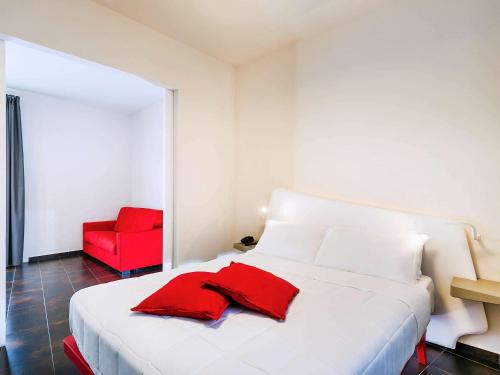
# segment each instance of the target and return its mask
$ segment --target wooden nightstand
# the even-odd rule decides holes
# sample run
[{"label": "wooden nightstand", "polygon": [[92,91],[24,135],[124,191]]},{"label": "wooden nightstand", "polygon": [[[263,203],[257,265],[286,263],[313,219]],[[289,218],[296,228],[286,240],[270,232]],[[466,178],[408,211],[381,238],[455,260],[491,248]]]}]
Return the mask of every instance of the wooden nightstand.
[{"label": "wooden nightstand", "polygon": [[476,280],[472,280],[458,277],[454,277],[451,284],[450,291],[451,296],[464,299],[494,304],[500,304],[500,282],[482,279]]},{"label": "wooden nightstand", "polygon": [[251,245],[245,245],[240,242],[239,243],[235,243],[233,244],[233,248],[243,252],[254,249],[257,243],[255,243]]}]

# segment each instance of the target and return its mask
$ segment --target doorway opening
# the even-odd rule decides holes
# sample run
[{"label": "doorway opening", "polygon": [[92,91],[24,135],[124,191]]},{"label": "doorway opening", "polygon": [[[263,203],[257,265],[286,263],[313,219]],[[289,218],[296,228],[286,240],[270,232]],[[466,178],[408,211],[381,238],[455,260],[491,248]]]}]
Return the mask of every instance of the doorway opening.
[{"label": "doorway opening", "polygon": [[[24,341],[19,335],[26,331],[12,324],[24,324],[40,331],[36,339],[46,340],[49,348],[47,355],[36,366],[47,366],[54,372],[61,366],[67,366],[65,357],[53,343],[58,336],[69,332],[68,317],[69,300],[74,292],[84,287],[125,277],[134,277],[135,273],[122,275],[100,259],[80,253],[86,239],[82,223],[108,223],[90,232],[116,232],[115,222],[122,207],[153,209],[164,213],[154,217],[152,231],[160,232],[161,251],[158,267],[139,267],[138,275],[170,268],[175,264],[173,255],[174,211],[173,181],[174,107],[176,92],[125,72],[16,40],[1,42],[4,46],[5,70],[0,60],[0,77],[6,77],[6,91],[0,94],[18,98],[21,116],[23,181],[25,195],[22,264],[7,270],[6,283],[0,286],[5,292],[7,303],[0,308],[6,312],[7,322],[0,322],[0,335],[6,338],[8,357],[16,358],[14,351],[26,349],[8,343]],[[117,244],[109,243],[109,233],[97,242],[112,255],[118,252]],[[26,312],[31,319],[20,319],[21,312]],[[152,246],[153,242],[140,240],[141,245]],[[0,145],[5,150],[8,141]]]}]

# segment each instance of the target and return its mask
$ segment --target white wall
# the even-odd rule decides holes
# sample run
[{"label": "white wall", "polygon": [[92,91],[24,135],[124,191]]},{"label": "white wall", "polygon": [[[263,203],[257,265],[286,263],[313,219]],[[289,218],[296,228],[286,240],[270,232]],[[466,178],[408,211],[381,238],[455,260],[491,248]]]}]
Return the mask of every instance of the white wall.
[{"label": "white wall", "polygon": [[269,194],[275,187],[292,187],[293,181],[294,133],[295,107],[295,48],[291,47],[278,51],[255,62],[238,68],[236,109],[238,125],[236,143],[237,156],[236,195],[235,201],[236,213],[234,230],[236,241],[247,235],[260,236],[264,215],[259,210],[267,205]]},{"label": "white wall", "polygon": [[27,261],[29,257],[82,249],[82,222],[95,220],[116,218],[119,208],[125,205],[129,205],[131,200],[130,159],[131,129],[130,118],[126,115],[94,108],[71,101],[25,91],[8,89],[8,92],[21,97],[25,176],[25,233],[24,260]]},{"label": "white wall", "polygon": [[[249,207],[257,208],[268,198],[273,188],[283,183],[305,192],[386,207],[415,211],[468,221],[478,225],[483,235],[484,246],[475,246],[473,253],[480,277],[500,280],[500,187],[500,63],[500,3],[492,0],[469,1],[465,0],[409,0],[389,4],[329,31],[303,40],[277,53],[237,69],[237,142],[244,143],[247,135],[252,133],[252,139],[263,139],[267,149],[253,148],[266,158],[277,158],[285,146],[273,147],[284,138],[292,140],[293,157],[281,160],[281,170],[293,170],[292,176],[276,182],[268,172],[255,177],[258,182],[250,183],[255,170],[242,168],[251,162],[256,153],[243,148],[237,148],[238,180],[249,182],[237,185],[237,196],[246,198],[245,202],[236,202],[236,221],[248,226],[236,228],[235,239],[247,232],[257,232],[264,221]],[[466,343],[500,353],[500,307],[487,305],[490,330],[486,334],[461,338]],[[289,103],[291,94],[296,104],[290,108],[293,118],[279,106],[274,111],[271,105],[244,110],[270,91],[274,94],[269,103]],[[283,76],[293,76],[289,89],[281,91]],[[245,190],[252,190],[255,185],[255,194],[246,194]],[[281,133],[270,132],[277,125]],[[253,85],[244,84],[252,79]]]},{"label": "white wall", "polygon": [[234,68],[125,17],[87,0],[47,0],[42,3],[37,0],[16,1],[0,0],[0,34],[17,38],[125,71],[173,89],[177,89],[175,147],[175,242],[180,254],[180,260],[194,258],[208,259],[216,255],[220,250],[231,246],[231,232],[234,210],[234,139]]},{"label": "white wall", "polygon": [[163,101],[152,104],[135,114],[131,118],[131,146],[130,150],[131,162],[131,203],[133,206],[163,209],[163,182],[164,172],[163,143],[164,139],[163,120],[164,112]]}]

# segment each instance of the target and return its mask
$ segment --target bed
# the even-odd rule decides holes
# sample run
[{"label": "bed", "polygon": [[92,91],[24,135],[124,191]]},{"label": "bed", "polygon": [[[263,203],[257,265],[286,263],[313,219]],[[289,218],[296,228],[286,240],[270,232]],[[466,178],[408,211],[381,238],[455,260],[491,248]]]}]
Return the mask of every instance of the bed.
[{"label": "bed", "polygon": [[[274,191],[269,208],[269,218],[299,223],[313,221],[327,225],[369,225],[374,228],[413,229],[431,235],[422,260],[424,275],[413,285],[396,282],[385,278],[358,274],[289,260],[252,251],[203,263],[191,264],[166,272],[94,286],[75,293],[70,303],[70,326],[78,351],[93,373],[108,375],[143,374],[399,374],[425,331],[432,341],[452,348],[460,335],[483,331],[487,326],[482,304],[466,304],[450,297],[446,290],[447,278],[453,275],[468,277],[475,276],[464,233],[442,220],[322,199],[283,190]],[[300,292],[290,306],[286,321],[281,322],[232,305],[216,323],[182,318],[161,317],[130,313],[129,309],[180,273],[201,270],[216,272],[232,260],[259,267],[287,280],[299,288]],[[450,269],[449,251],[453,251],[455,265]]]},{"label": "bed", "polygon": [[[309,265],[250,252],[245,254],[182,267],[176,270],[101,285],[81,290],[73,296],[70,306],[70,326],[76,342],[85,360],[95,374],[302,374],[306,373],[331,374],[333,369],[335,374],[398,374],[412,354],[430,319],[433,296],[431,278],[425,277],[412,286],[384,279]],[[235,306],[230,307],[218,322],[206,322],[189,319],[151,316],[131,313],[129,309],[178,274],[195,270],[216,271],[231,261],[235,260],[267,270],[291,282],[301,290],[291,305],[285,323]]]}]

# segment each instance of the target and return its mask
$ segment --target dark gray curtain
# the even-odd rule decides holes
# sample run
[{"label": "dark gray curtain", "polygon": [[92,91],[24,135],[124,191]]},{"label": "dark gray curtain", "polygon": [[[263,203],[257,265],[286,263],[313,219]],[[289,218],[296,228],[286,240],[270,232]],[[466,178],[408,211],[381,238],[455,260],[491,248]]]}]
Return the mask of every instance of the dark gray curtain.
[{"label": "dark gray curtain", "polygon": [[20,98],[17,96],[7,95],[6,106],[6,129],[7,133],[6,146],[7,153],[6,158],[7,164],[6,168],[7,180],[7,216],[6,220],[7,262],[7,266],[18,265],[22,263],[23,257],[25,213],[25,195],[24,172],[23,149],[21,117],[20,108]]}]

